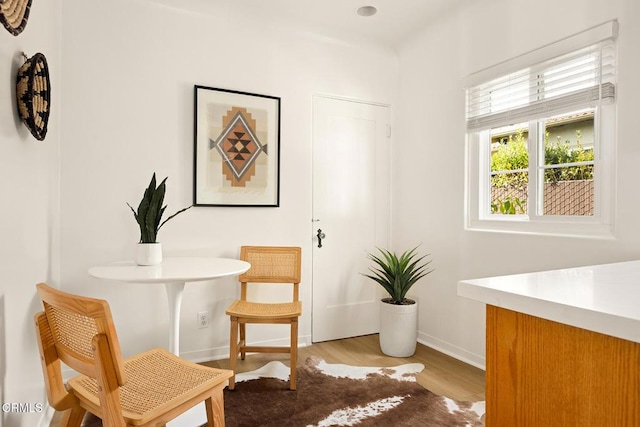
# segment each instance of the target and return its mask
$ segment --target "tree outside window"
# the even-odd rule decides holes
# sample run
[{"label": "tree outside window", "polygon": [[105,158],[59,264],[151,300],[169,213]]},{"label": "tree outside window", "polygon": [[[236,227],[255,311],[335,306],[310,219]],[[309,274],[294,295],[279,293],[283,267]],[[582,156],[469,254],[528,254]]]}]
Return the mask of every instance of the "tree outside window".
[{"label": "tree outside window", "polygon": [[[594,109],[565,115],[534,123],[541,126],[544,132],[542,144],[543,153],[535,170],[540,171],[542,208],[542,215],[569,215],[588,216],[593,215],[594,185],[593,187],[595,157],[594,152]],[[529,167],[529,146],[528,133],[529,123],[523,123],[518,125],[494,130],[491,137],[491,214],[527,215],[528,185],[532,171]]]}]

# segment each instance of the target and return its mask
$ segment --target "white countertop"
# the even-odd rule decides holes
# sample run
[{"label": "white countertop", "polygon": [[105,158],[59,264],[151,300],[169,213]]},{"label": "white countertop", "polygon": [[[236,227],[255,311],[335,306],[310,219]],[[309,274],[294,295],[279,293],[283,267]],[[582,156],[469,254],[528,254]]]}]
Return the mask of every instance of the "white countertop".
[{"label": "white countertop", "polygon": [[462,280],[458,282],[458,295],[499,307],[620,338],[640,343],[640,260],[617,263],[476,279]]}]

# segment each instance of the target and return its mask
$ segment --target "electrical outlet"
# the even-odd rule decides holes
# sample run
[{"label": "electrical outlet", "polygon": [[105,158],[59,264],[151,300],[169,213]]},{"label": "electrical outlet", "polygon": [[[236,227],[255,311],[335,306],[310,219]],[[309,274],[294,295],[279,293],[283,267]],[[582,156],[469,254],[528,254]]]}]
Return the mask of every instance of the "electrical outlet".
[{"label": "electrical outlet", "polygon": [[209,325],[209,312],[207,311],[203,311],[197,313],[198,328],[207,328]]}]

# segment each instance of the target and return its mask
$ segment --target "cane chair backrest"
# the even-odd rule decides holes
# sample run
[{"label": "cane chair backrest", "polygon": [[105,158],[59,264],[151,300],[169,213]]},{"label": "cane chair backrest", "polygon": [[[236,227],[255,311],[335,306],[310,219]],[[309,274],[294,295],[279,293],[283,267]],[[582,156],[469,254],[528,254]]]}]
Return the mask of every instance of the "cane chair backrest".
[{"label": "cane chair backrest", "polygon": [[120,348],[108,303],[103,300],[69,294],[42,283],[37,285],[37,290],[44,306],[44,311],[55,350],[60,360],[80,373],[93,378],[97,377],[96,361],[94,357],[96,337],[100,337],[108,343],[108,352],[113,366],[109,368],[115,375],[118,385],[122,386],[126,381]]},{"label": "cane chair backrest", "polygon": [[247,271],[238,277],[241,284],[241,300],[247,300],[247,295],[246,288],[248,283],[270,283],[293,284],[294,288],[293,301],[299,301],[298,287],[301,279],[301,248],[297,247],[276,247],[254,246],[242,246],[240,256],[241,259],[250,263],[252,267]]}]

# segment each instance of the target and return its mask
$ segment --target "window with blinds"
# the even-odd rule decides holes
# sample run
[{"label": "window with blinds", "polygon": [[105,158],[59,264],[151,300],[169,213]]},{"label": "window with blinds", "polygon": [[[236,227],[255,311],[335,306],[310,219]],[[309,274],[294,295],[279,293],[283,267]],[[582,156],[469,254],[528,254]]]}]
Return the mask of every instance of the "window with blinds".
[{"label": "window with blinds", "polygon": [[613,208],[613,145],[615,141],[616,55],[617,21],[612,21],[469,76],[466,94],[466,119],[468,164],[467,195],[467,228],[494,229],[559,234],[591,234],[590,228],[599,230],[593,234],[606,234],[612,230]]},{"label": "window with blinds", "polygon": [[553,115],[566,111],[595,105],[603,101],[612,102],[615,98],[615,44],[611,41],[594,45],[518,71],[472,87],[467,90],[467,130],[471,132],[503,126]]}]

